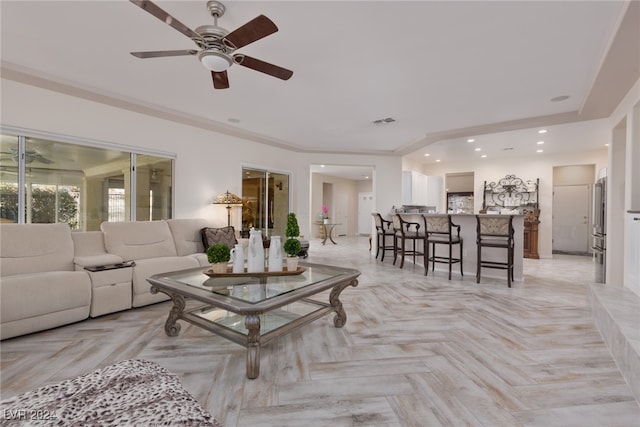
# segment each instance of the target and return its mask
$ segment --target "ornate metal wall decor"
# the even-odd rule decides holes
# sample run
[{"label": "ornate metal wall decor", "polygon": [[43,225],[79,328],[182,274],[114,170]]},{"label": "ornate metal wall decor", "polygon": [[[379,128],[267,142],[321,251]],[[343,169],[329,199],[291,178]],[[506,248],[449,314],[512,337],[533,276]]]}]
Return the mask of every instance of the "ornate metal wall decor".
[{"label": "ornate metal wall decor", "polygon": [[538,208],[538,180],[534,181],[524,181],[514,175],[507,175],[496,182],[485,182],[483,206],[483,209],[496,210],[495,208],[506,208],[517,209],[521,214]]}]

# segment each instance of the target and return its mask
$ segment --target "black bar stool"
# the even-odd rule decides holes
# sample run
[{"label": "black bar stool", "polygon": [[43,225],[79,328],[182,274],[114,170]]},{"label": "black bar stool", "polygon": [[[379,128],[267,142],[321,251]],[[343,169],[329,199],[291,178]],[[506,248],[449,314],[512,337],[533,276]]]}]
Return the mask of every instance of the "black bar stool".
[{"label": "black bar stool", "polygon": [[[397,259],[398,253],[400,253],[401,259],[400,268],[403,268],[405,257],[407,255],[412,255],[414,264],[416,260],[416,256],[423,256],[424,260],[425,271],[425,275],[428,267],[428,265],[426,254],[426,250],[420,250],[417,244],[418,241],[422,241],[426,246],[425,233],[420,231],[421,224],[417,222],[411,222],[403,220],[399,213],[392,216],[394,232],[394,260],[393,264],[395,265]],[[412,242],[412,249],[407,250],[406,245],[407,241]]]},{"label": "black bar stool", "polygon": [[[503,269],[507,270],[507,275],[508,287],[511,287],[511,282],[514,277],[514,239],[513,216],[499,215],[476,215],[477,223],[477,270],[476,279],[479,284],[481,277],[481,269],[486,268]],[[482,259],[482,247],[493,248],[499,248],[506,249],[506,261],[491,261]]]},{"label": "black bar stool", "polygon": [[[423,215],[426,235],[426,245],[427,259],[432,262],[432,271],[435,271],[435,262],[449,264],[449,280],[451,280],[452,272],[452,264],[456,263],[460,263],[460,272],[463,277],[463,240],[460,236],[460,226],[453,223],[450,215]],[[448,257],[440,256],[436,256],[436,244],[448,245]],[[459,245],[459,258],[454,258],[452,249],[454,245]],[[431,245],[431,251],[429,251],[429,245]]]},{"label": "black bar stool", "polygon": [[377,237],[376,240],[376,260],[378,257],[381,251],[382,252],[381,261],[384,261],[385,251],[394,251],[395,247],[394,243],[387,244],[387,237],[394,238],[395,232],[391,227],[392,221],[385,220],[380,213],[372,213],[372,216],[374,219],[376,230]]}]

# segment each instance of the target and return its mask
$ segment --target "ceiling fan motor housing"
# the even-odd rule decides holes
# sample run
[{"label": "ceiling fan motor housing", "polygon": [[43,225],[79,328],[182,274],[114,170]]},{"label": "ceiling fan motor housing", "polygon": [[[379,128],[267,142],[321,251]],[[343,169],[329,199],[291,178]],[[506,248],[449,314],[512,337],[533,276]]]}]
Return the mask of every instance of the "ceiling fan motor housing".
[{"label": "ceiling fan motor housing", "polygon": [[195,39],[194,40],[202,50],[197,54],[198,58],[205,67],[218,73],[225,70],[234,63],[230,53],[234,50],[221,41],[229,32],[225,29],[216,25],[203,25],[195,29],[195,32],[199,34],[202,38],[201,40]]}]

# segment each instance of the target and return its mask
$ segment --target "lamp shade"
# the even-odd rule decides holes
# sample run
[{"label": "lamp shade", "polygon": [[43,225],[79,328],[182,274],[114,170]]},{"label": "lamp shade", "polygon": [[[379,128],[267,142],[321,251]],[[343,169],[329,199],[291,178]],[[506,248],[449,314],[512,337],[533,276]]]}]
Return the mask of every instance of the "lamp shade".
[{"label": "lamp shade", "polygon": [[234,205],[242,205],[242,199],[238,196],[232,193],[227,190],[226,192],[219,195],[214,198],[213,204]]},{"label": "lamp shade", "polygon": [[220,72],[224,71],[231,66],[232,62],[229,56],[222,52],[216,49],[210,49],[202,51],[198,54],[199,59],[204,66],[209,69],[215,72]]}]

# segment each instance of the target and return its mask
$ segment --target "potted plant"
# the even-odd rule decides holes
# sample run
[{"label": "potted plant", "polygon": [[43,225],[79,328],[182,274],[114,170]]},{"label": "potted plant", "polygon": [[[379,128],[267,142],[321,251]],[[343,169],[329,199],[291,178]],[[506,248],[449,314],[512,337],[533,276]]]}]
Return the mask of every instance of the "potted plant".
[{"label": "potted plant", "polygon": [[295,213],[290,212],[287,217],[287,226],[285,232],[287,239],[284,244],[284,250],[288,255],[286,260],[288,272],[297,270],[298,260],[298,255],[301,250],[301,244],[298,238],[300,232],[299,227]]},{"label": "potted plant", "polygon": [[230,249],[226,244],[222,243],[217,243],[209,247],[206,252],[208,260],[212,265],[212,271],[217,274],[226,273],[227,269],[227,264],[230,259]]},{"label": "potted plant", "polygon": [[322,213],[323,223],[326,224],[329,222],[328,211],[328,209],[326,205],[322,205]]}]

